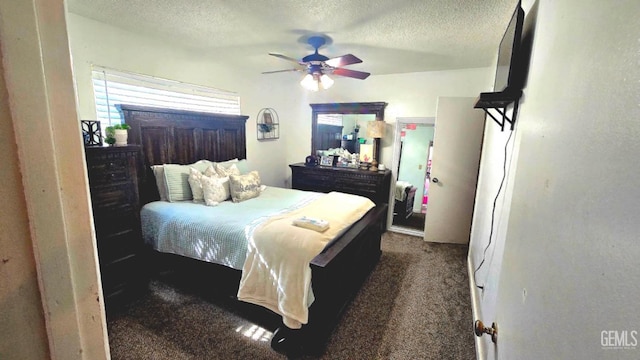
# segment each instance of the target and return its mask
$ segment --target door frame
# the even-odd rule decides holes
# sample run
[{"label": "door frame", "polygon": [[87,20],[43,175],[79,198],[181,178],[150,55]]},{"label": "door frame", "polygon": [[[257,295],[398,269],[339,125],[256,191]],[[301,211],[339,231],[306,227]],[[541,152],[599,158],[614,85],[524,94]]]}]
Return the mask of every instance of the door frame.
[{"label": "door frame", "polygon": [[46,330],[49,355],[53,359],[110,359],[106,317],[96,250],[96,244],[82,139],[75,92],[67,27],[65,2],[61,0],[41,1],[0,2],[0,11],[4,22],[0,22],[3,63],[0,70],[4,72],[6,90],[11,104],[5,115],[9,115],[15,132],[15,145],[20,156],[15,160],[22,170],[22,181],[30,237],[15,241],[31,241],[33,249],[33,265],[38,278],[40,297]]},{"label": "door frame", "polygon": [[417,230],[395,225],[393,225],[393,210],[395,202],[394,190],[397,179],[401,147],[400,135],[401,133],[401,126],[408,123],[423,124],[434,126],[434,135],[435,133],[435,124],[436,116],[432,117],[397,117],[395,124],[392,165],[391,166],[392,176],[391,187],[389,193],[389,205],[387,221],[387,229],[390,231],[410,235],[417,236],[423,238],[424,236],[424,230],[422,231]]}]

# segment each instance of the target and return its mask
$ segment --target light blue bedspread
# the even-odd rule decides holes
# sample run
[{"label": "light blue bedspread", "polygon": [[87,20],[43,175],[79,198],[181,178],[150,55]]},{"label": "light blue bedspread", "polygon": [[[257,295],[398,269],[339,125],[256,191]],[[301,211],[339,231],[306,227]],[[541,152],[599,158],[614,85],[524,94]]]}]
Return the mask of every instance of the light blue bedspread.
[{"label": "light blue bedspread", "polygon": [[173,202],[157,201],[146,204],[141,210],[142,235],[145,243],[150,244],[157,251],[176,254],[223,265],[241,270],[246,258],[247,240],[254,228],[269,217],[299,208],[325,194],[273,187],[267,187],[259,197],[236,203],[226,201],[212,207],[187,201],[183,202]]}]

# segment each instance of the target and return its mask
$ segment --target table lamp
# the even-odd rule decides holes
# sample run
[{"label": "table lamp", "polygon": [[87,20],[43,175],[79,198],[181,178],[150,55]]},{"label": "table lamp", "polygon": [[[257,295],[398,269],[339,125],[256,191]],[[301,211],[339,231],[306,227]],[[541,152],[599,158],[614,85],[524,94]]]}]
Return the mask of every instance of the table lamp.
[{"label": "table lamp", "polygon": [[377,121],[369,121],[367,128],[367,136],[374,139],[373,144],[373,157],[370,168],[371,171],[378,171],[378,161],[377,157],[379,144],[380,140],[384,135],[385,129],[385,122],[376,120]]}]

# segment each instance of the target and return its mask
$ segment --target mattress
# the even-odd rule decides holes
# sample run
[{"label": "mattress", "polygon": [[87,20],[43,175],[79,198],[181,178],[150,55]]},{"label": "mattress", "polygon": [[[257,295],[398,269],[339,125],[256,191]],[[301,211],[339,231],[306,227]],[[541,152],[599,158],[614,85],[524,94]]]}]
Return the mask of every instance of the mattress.
[{"label": "mattress", "polygon": [[141,211],[142,236],[145,242],[159,252],[176,254],[241,270],[245,261],[247,252],[247,240],[257,226],[271,217],[298,209],[326,194],[289,189],[268,186],[258,197],[238,203],[226,201],[212,207],[190,201],[178,202],[155,201],[144,205]]}]

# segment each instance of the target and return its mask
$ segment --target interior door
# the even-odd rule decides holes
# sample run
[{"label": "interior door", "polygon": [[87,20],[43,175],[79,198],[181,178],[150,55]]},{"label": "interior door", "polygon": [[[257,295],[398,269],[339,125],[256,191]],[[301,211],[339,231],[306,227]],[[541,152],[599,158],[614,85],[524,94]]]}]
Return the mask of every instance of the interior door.
[{"label": "interior door", "polygon": [[425,241],[435,242],[468,244],[469,239],[483,134],[485,116],[482,110],[473,108],[475,98],[447,97],[438,97],[431,174],[429,202],[427,207],[424,237]]}]

